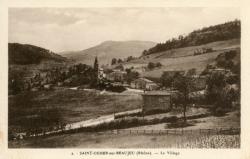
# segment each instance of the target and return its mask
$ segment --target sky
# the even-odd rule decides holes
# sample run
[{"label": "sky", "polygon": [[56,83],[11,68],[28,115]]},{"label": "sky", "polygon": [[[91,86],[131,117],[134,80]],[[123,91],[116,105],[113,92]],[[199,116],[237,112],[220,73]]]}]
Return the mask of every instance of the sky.
[{"label": "sky", "polygon": [[163,42],[179,35],[186,35],[192,31],[204,27],[218,24],[237,19],[240,19],[240,12],[239,8],[196,8],[185,7],[181,8],[9,8],[9,42],[15,42],[25,44],[30,44],[42,47],[58,53],[65,51],[70,51],[83,50],[109,40],[116,41],[141,40],[144,41]]}]

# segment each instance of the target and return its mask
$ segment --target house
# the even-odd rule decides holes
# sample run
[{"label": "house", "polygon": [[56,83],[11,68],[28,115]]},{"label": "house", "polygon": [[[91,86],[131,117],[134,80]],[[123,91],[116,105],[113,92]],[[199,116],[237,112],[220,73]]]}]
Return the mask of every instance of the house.
[{"label": "house", "polygon": [[230,72],[230,70],[222,68],[216,68],[214,69],[209,69],[209,72],[214,73],[219,73],[226,74]]},{"label": "house", "polygon": [[194,88],[192,89],[198,90],[202,90],[206,88],[206,84],[207,78],[206,76],[192,76],[192,80],[194,84]]},{"label": "house", "polygon": [[156,90],[158,87],[158,85],[152,81],[145,78],[141,78],[137,79],[131,82],[131,85],[130,83],[131,88],[138,89],[149,90],[147,91]]},{"label": "house", "polygon": [[151,91],[142,94],[143,102],[142,110],[144,113],[147,112],[155,110],[170,111],[172,107],[171,104],[171,94],[169,92],[161,91]]},{"label": "house", "polygon": [[47,84],[43,85],[43,86],[45,90],[49,90],[52,89],[52,84]]},{"label": "house", "polygon": [[106,75],[106,79],[111,80],[109,81],[123,82],[125,80],[127,73],[124,71],[120,71],[116,70],[116,71],[110,73]]},{"label": "house", "polygon": [[154,82],[152,83],[146,83],[146,90],[150,91],[155,90],[156,90],[160,87],[155,83]]}]

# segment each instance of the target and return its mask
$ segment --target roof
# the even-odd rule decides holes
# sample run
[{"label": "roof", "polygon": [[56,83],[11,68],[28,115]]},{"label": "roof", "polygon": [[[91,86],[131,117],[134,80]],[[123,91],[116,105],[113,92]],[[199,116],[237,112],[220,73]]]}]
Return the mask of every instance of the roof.
[{"label": "roof", "polygon": [[152,82],[153,83],[147,83],[147,85],[154,85],[159,86],[157,84]]},{"label": "roof", "polygon": [[146,92],[141,95],[144,96],[155,96],[153,95],[158,96],[158,95],[165,96],[170,96],[170,93],[165,91],[148,91],[150,92]]},{"label": "roof", "polygon": [[148,83],[152,83],[154,82],[150,80],[145,78],[138,78],[140,79],[136,79],[135,81],[142,80],[140,81],[144,81]]},{"label": "roof", "polygon": [[114,70],[115,71],[111,73],[119,73],[126,74],[127,72],[126,71]]},{"label": "roof", "polygon": [[226,70],[221,68],[218,68],[214,69],[211,70],[215,71],[224,71]]}]

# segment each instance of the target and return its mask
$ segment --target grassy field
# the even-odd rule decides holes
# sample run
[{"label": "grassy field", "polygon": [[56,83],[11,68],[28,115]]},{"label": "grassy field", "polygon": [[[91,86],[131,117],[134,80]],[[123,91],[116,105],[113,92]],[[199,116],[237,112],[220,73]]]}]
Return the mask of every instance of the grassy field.
[{"label": "grassy field", "polygon": [[[210,116],[202,118],[190,120],[188,120],[188,123],[191,125],[182,129],[186,130],[207,129],[226,128],[240,128],[240,112],[239,110],[235,110],[237,111],[229,112],[224,116],[218,117],[214,116]],[[169,128],[168,124],[164,123],[160,123],[162,124],[149,125],[137,127],[129,128],[126,130],[158,130],[169,129],[168,126]],[[187,115],[193,114],[197,114],[196,113],[189,110],[188,109]],[[196,110],[202,113],[206,111],[202,109],[200,110]],[[183,128],[176,128],[177,130]],[[161,114],[159,114],[158,116],[159,118]],[[190,109],[193,110],[195,109]]]},{"label": "grassy field", "polygon": [[67,134],[42,138],[34,138],[26,140],[13,141],[9,142],[9,147],[14,148],[30,148],[28,147],[37,148],[57,148],[55,147],[76,148],[240,148],[240,135],[210,135],[196,134],[174,135],[161,135],[123,134],[106,134],[84,133],[79,133],[75,134]]},{"label": "grassy field", "polygon": [[[126,132],[132,131],[143,130],[149,131],[156,130],[191,130],[196,130],[192,133],[182,134],[162,134],[154,133],[156,134],[131,133],[122,133],[116,134],[108,132],[96,133],[92,133],[82,132],[66,134],[61,134],[50,136],[31,138],[23,140],[15,140],[9,141],[9,147],[12,148],[56,148],[61,147],[69,148],[73,147],[84,148],[240,148],[240,135],[204,134],[199,134],[199,129],[208,129],[231,128],[240,128],[240,112],[237,110],[232,112],[227,113],[227,115],[219,117],[211,116],[197,119],[189,120],[187,122],[191,125],[184,128],[169,128],[167,123],[129,128],[125,129]],[[199,112],[205,112],[202,108]]]},{"label": "grassy field", "polygon": [[55,125],[59,123],[69,123],[76,122],[93,118],[114,113],[115,112],[125,111],[139,108],[141,105],[141,97],[138,95],[125,95],[121,96],[111,95],[101,95],[97,93],[93,92],[87,92],[82,90],[78,90],[60,89],[61,90],[48,91],[28,92],[20,94],[13,96],[9,96],[9,128],[13,131],[17,131],[16,129],[24,129],[34,128],[49,127]]}]

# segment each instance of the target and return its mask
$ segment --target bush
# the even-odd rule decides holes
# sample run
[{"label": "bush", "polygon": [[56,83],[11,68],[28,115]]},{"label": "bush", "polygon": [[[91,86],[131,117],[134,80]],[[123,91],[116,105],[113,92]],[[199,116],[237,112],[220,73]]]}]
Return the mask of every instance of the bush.
[{"label": "bush", "polygon": [[111,85],[105,89],[108,91],[116,92],[120,93],[126,90],[126,88],[122,86],[113,86]]},{"label": "bush", "polygon": [[149,62],[147,67],[150,71],[151,70],[155,68],[155,64],[153,62]]},{"label": "bush", "polygon": [[219,107],[215,109],[214,114],[216,116],[224,116],[226,113],[224,109],[220,107]]},{"label": "bush", "polygon": [[182,128],[190,126],[194,126],[191,124],[186,122],[181,121],[172,123],[166,125],[166,128],[171,128],[169,129],[174,128]]},{"label": "bush", "polygon": [[157,67],[161,67],[163,65],[159,62],[158,62],[154,65]]},{"label": "bush", "polygon": [[232,50],[225,53],[225,59],[227,60],[231,60],[235,57],[237,52],[234,50]]},{"label": "bush", "polygon": [[149,111],[144,112],[144,115],[148,115],[157,114],[169,112],[170,110],[154,109]]}]

